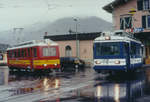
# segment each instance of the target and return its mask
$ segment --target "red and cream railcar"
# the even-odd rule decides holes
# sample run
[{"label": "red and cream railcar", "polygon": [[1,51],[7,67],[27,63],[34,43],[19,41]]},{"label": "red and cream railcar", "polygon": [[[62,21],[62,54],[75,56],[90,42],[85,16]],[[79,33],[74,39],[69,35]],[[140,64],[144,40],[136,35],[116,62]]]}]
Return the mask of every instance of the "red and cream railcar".
[{"label": "red and cream railcar", "polygon": [[48,39],[44,39],[46,40],[42,40],[38,41],[34,40],[29,42],[25,42],[17,45],[15,47],[9,48],[8,47],[7,52],[8,61],[7,63],[9,68],[12,69],[28,69],[32,70],[37,69],[47,69],[49,70],[54,69],[58,69],[60,68],[60,64],[59,49],[58,44]]}]

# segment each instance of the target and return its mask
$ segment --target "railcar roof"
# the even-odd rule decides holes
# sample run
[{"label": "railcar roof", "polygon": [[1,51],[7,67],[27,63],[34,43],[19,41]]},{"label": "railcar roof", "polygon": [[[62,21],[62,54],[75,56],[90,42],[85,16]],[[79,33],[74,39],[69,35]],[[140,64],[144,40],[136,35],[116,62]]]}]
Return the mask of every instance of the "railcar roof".
[{"label": "railcar roof", "polygon": [[[127,37],[118,36],[114,35],[110,35],[112,36],[101,36],[95,39],[94,42],[122,42],[120,41],[124,42],[128,42],[133,41],[137,43],[142,43],[138,40]],[[110,37],[110,40],[106,40],[106,37]]]},{"label": "railcar roof", "polygon": [[[98,37],[93,41],[96,42],[119,42],[123,41],[124,42],[128,42],[133,41],[137,43],[141,43],[142,42],[136,39],[132,36],[133,34],[128,33],[121,30],[117,30],[117,31],[110,33],[112,32],[107,33],[109,32],[105,33],[104,33],[99,37]],[[106,39],[106,37],[109,37],[111,39]]]},{"label": "railcar roof", "polygon": [[42,40],[35,40],[24,42],[18,44],[13,46],[13,47],[6,49],[9,50],[17,49],[21,48],[25,48],[37,46],[57,46],[59,45],[55,42],[49,39],[46,39]]}]

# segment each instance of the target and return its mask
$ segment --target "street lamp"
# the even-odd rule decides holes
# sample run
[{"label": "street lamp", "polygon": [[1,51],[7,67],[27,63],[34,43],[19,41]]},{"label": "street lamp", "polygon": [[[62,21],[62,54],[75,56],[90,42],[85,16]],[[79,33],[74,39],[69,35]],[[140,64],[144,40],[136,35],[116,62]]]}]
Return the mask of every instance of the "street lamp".
[{"label": "street lamp", "polygon": [[74,20],[76,24],[75,29],[76,27],[76,57],[80,58],[79,57],[79,42],[77,34],[77,25],[78,21],[75,17],[73,20]]}]

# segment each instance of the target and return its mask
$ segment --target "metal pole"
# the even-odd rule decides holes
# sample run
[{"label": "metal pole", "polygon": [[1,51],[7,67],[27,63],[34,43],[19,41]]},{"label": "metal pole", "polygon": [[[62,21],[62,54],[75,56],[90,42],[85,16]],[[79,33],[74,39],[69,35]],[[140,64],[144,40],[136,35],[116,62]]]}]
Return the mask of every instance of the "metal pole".
[{"label": "metal pole", "polygon": [[79,57],[77,58],[81,57],[79,55],[79,42],[77,32],[77,19],[74,19],[74,20],[76,24],[76,57]]}]

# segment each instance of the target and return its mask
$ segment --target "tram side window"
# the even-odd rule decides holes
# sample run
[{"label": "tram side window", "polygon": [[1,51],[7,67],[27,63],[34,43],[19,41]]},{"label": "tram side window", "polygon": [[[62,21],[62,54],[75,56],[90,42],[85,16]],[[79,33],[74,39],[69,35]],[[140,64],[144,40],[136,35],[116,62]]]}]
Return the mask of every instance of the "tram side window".
[{"label": "tram side window", "polygon": [[33,53],[34,57],[37,57],[37,49],[35,48],[33,48]]},{"label": "tram side window", "polygon": [[136,55],[139,56],[141,55],[140,48],[141,50],[140,46],[136,46]]},{"label": "tram side window", "polygon": [[136,55],[136,48],[135,44],[131,44],[131,55]]},{"label": "tram side window", "polygon": [[43,56],[56,56],[56,48],[43,48]]},{"label": "tram side window", "polygon": [[136,44],[131,44],[131,55],[134,55],[139,56],[140,54],[140,46]]}]

